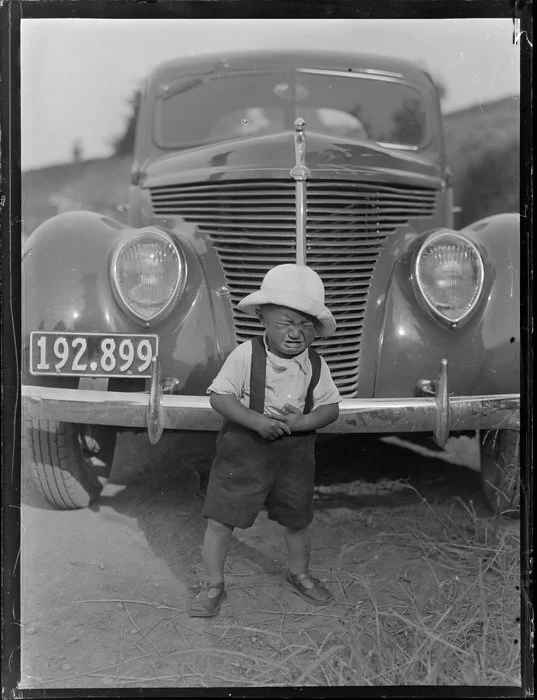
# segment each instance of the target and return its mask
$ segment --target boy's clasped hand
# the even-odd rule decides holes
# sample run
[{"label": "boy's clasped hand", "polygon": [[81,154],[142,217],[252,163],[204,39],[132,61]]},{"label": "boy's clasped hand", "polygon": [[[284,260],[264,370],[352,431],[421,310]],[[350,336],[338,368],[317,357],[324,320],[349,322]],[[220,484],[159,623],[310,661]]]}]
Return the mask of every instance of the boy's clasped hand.
[{"label": "boy's clasped hand", "polygon": [[267,413],[262,417],[268,417],[274,429],[270,435],[264,434],[259,431],[262,436],[268,439],[274,439],[293,432],[299,432],[304,430],[304,413],[290,404],[286,404],[283,409],[273,409],[273,412]]},{"label": "boy's clasped hand", "polygon": [[261,414],[259,415],[257,432],[262,437],[269,440],[273,440],[282,437],[282,436],[291,434],[291,428],[282,419]]}]

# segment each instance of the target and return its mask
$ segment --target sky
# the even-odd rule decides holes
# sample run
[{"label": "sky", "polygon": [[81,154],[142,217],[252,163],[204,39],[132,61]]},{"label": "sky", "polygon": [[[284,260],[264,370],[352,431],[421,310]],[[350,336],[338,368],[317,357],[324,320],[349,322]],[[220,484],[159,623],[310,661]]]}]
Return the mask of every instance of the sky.
[{"label": "sky", "polygon": [[72,160],[73,143],[80,141],[85,159],[111,156],[111,141],[122,133],[129,110],[128,100],[146,74],[163,60],[199,53],[222,54],[231,49],[290,48],[356,50],[420,61],[445,86],[447,94],[442,106],[445,113],[519,93],[520,69],[520,49],[512,40],[513,21],[506,19],[379,20],[365,19],[170,19],[166,20],[104,19],[24,19],[21,23],[21,137],[22,170],[29,170]]}]

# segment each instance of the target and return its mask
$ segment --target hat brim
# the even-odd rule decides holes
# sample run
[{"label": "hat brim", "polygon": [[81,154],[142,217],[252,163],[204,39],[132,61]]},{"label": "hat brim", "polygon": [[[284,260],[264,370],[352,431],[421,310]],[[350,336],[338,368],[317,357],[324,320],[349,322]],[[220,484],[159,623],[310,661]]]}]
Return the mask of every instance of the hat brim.
[{"label": "hat brim", "polygon": [[327,337],[333,334],[336,329],[336,322],[331,312],[323,305],[306,295],[293,293],[292,294],[284,289],[273,288],[269,290],[259,290],[247,296],[238,303],[238,309],[251,316],[255,316],[257,308],[265,304],[273,304],[290,308],[309,315],[315,318],[316,324],[317,335],[323,337]]}]

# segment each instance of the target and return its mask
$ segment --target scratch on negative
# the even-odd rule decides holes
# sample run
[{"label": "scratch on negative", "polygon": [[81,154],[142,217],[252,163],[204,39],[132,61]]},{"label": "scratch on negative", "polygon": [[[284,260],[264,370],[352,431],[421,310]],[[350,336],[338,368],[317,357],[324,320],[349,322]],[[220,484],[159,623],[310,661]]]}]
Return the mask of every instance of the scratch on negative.
[{"label": "scratch on negative", "polygon": [[508,268],[511,272],[510,294],[511,299],[513,297],[514,279],[513,269],[514,269],[511,253],[509,247],[507,249],[510,263],[508,267]]}]

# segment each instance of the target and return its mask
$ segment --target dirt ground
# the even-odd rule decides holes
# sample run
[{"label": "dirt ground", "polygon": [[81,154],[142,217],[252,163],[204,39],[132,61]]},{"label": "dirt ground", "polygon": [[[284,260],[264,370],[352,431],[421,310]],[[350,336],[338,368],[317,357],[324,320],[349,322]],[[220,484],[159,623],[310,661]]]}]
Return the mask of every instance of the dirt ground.
[{"label": "dirt ground", "polygon": [[[336,603],[321,609],[313,609],[285,587],[282,579],[287,557],[279,527],[262,513],[252,528],[236,531],[227,566],[227,601],[215,619],[191,619],[186,613],[187,600],[202,579],[201,552],[204,524],[201,514],[204,486],[214,450],[214,435],[165,435],[157,446],[150,447],[146,435],[120,435],[112,475],[96,505],[80,511],[55,511],[49,508],[27,479],[23,484],[21,586],[22,688],[101,688],[308,685],[308,653],[314,663],[324,651],[323,644],[349,627],[370,585],[380,606],[396,599],[395,583],[426,578],[422,560],[397,545],[408,523],[427,523],[428,514],[422,499],[441,507],[456,504],[460,499],[486,518],[488,511],[480,490],[475,439],[451,440],[443,460],[431,449],[410,449],[397,439],[319,439],[317,481],[311,569],[335,591]],[[353,677],[339,678],[340,683],[353,685]],[[302,661],[293,666],[293,654]],[[337,654],[337,644],[329,652]]]}]

